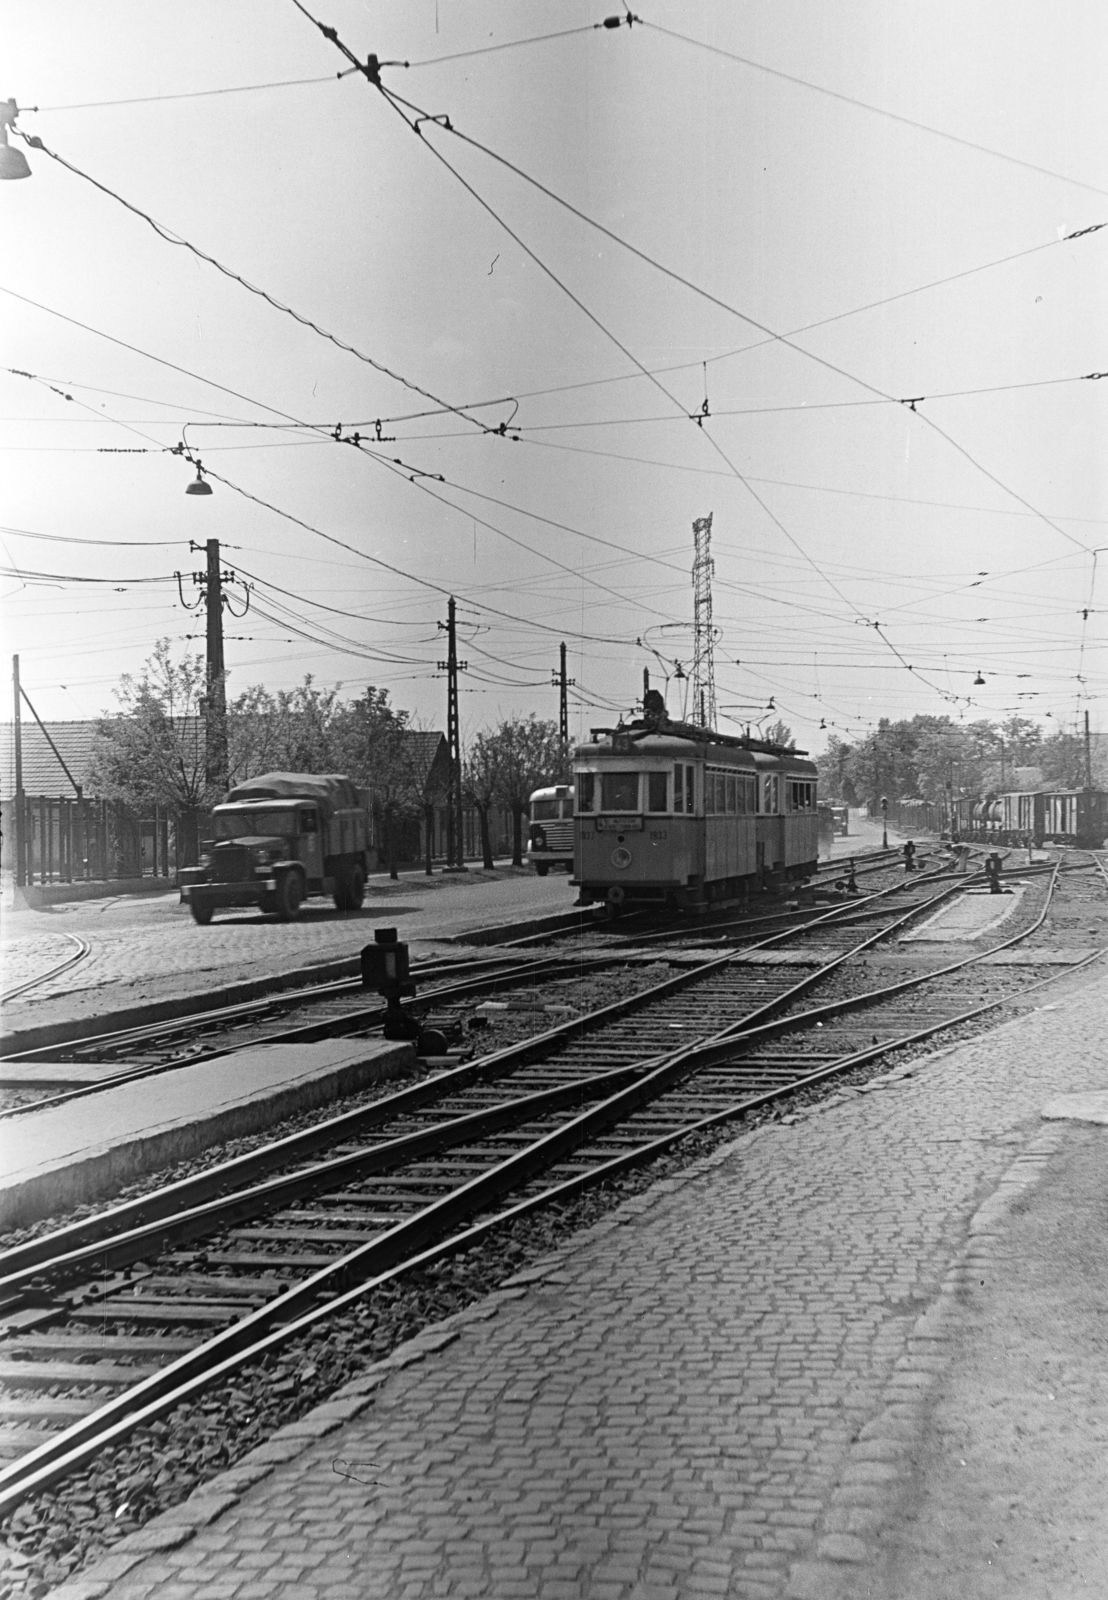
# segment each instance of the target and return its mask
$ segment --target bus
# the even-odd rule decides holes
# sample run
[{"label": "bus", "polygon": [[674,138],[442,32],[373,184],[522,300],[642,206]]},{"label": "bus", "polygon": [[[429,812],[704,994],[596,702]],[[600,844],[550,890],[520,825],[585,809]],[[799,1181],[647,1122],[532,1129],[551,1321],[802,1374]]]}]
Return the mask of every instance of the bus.
[{"label": "bus", "polygon": [[572,871],[574,860],[574,787],[567,785],[536,789],[529,798],[529,826],[528,860],[539,876],[546,876],[552,866],[560,866]]}]

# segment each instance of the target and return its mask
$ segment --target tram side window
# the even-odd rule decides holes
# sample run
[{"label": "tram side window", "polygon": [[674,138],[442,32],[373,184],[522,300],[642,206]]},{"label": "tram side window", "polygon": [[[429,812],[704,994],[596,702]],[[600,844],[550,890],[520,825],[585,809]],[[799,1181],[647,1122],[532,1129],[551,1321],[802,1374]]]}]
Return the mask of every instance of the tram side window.
[{"label": "tram side window", "polygon": [[687,765],[685,772],[685,809],[688,814],[693,814],[695,810],[694,769],[691,765]]},{"label": "tram side window", "polygon": [[763,778],[762,809],[763,814],[776,814],[779,808],[779,797],[778,786],[779,780],[777,775],[768,775]]},{"label": "tram side window", "polygon": [[678,814],[682,813],[684,809],[684,764],[676,763],[674,767],[674,812]]},{"label": "tram side window", "polygon": [[807,812],[813,810],[813,786],[810,782],[790,781],[789,786],[790,809],[796,812]]},{"label": "tram side window", "polygon": [[653,771],[646,774],[647,790],[647,796],[646,811],[653,813],[665,813],[668,808],[668,776],[666,772]]},{"label": "tram side window", "polygon": [[577,773],[575,781],[575,796],[576,804],[578,812],[591,812],[594,808],[594,775],[590,773]]},{"label": "tram side window", "polygon": [[638,773],[605,772],[601,774],[601,809],[605,811],[633,811],[638,809]]}]

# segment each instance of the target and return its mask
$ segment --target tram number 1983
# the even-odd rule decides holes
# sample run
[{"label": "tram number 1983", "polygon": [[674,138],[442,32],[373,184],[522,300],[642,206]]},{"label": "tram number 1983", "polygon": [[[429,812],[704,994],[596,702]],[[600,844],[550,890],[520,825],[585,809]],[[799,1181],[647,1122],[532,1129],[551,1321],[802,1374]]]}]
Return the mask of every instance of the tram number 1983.
[{"label": "tram number 1983", "polygon": [[651,842],[656,844],[667,840],[667,830],[663,829],[652,829],[649,834]]}]

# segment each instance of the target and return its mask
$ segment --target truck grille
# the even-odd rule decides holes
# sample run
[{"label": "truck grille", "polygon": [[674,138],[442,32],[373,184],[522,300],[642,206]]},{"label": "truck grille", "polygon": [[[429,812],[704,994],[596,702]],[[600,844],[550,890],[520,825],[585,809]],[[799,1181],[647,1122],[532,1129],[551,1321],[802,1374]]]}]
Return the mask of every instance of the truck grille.
[{"label": "truck grille", "polygon": [[251,875],[251,863],[249,851],[240,847],[222,847],[215,850],[212,857],[211,876],[212,881],[226,883],[242,881]]}]

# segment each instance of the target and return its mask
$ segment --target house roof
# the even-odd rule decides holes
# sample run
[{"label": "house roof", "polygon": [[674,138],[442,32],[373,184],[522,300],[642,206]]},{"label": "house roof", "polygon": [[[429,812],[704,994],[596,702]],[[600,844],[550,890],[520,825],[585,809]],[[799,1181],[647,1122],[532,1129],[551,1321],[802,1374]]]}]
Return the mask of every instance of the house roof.
[{"label": "house roof", "polygon": [[409,730],[403,732],[405,752],[417,782],[422,785],[426,784],[433,774],[437,778],[445,778],[449,764],[449,750],[445,736],[441,731]]},{"label": "house roof", "polygon": [[[73,786],[38,725],[29,718],[21,721],[22,771],[24,792],[29,795],[74,797]],[[45,722],[45,727],[77,783],[87,787],[96,725],[93,721]],[[6,800],[15,793],[15,752],[13,723],[0,723],[0,797]]]},{"label": "house roof", "polygon": [[[24,793],[30,796],[74,797],[73,785],[39,726],[31,717],[21,719],[22,772]],[[68,722],[46,722],[44,726],[76,783],[81,785],[86,797],[92,798],[97,792],[91,783],[90,775],[98,725],[94,719]],[[9,800],[15,793],[15,760],[13,723],[0,721],[0,799]],[[203,741],[203,718],[180,718],[177,725],[187,735]]]}]

